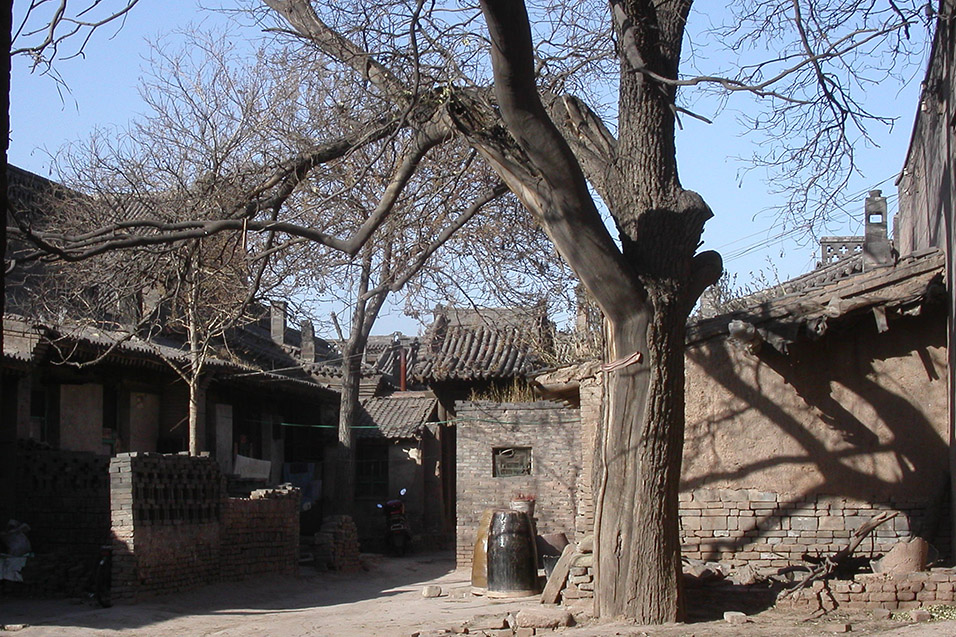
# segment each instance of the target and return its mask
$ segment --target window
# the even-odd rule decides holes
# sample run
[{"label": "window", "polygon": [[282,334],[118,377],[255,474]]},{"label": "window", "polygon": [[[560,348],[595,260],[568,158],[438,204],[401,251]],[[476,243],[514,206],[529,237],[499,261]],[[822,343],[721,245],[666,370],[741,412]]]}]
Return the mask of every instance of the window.
[{"label": "window", "polygon": [[383,500],[388,498],[388,446],[384,444],[365,444],[359,443],[356,450],[355,463],[355,491],[356,497]]},{"label": "window", "polygon": [[532,460],[531,447],[504,447],[493,449],[493,477],[511,477],[532,475]]}]

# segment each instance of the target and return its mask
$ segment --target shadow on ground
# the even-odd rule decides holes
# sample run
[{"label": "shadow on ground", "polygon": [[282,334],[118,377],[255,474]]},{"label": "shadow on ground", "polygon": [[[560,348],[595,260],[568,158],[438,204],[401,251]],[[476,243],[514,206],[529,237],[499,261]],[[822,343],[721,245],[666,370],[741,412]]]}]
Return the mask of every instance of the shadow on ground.
[{"label": "shadow on ground", "polygon": [[773,607],[781,589],[763,585],[743,586],[724,581],[694,586],[686,586],[685,593],[687,620],[690,623],[715,621],[723,618],[723,613],[727,611],[738,611],[753,615]]},{"label": "shadow on ground", "polygon": [[43,600],[9,597],[0,599],[0,625],[23,624],[34,626],[85,628],[111,630],[138,629],[184,616],[214,615],[228,617],[281,615],[309,608],[332,607],[370,599],[390,597],[454,572],[455,562],[453,552],[414,554],[401,558],[372,555],[363,557],[368,569],[352,573],[320,572],[309,566],[302,566],[298,576],[261,576],[237,582],[219,583],[166,596],[150,598],[135,604],[123,604],[108,608],[95,607],[87,600]]}]

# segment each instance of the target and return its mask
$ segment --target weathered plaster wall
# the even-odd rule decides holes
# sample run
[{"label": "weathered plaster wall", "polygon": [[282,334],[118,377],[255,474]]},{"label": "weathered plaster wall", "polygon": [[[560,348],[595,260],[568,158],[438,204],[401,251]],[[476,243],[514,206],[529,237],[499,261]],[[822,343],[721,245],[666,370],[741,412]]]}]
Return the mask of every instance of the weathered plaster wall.
[{"label": "weathered plaster wall", "polygon": [[803,553],[831,553],[846,544],[853,531],[882,510],[901,512],[900,516],[878,530],[867,547],[876,553],[887,551],[896,540],[922,534],[946,554],[949,543],[943,504],[948,483],[947,378],[945,326],[941,312],[929,312],[923,316],[894,320],[886,333],[878,334],[869,315],[812,343],[794,344],[787,356],[765,345],[756,356],[721,338],[687,349],[687,423],[680,509],[684,555],[701,559],[744,559],[759,565],[779,566],[800,561]]},{"label": "weathered plaster wall", "polygon": [[[827,553],[843,548],[855,529],[881,511],[898,511],[901,515],[875,532],[867,547],[878,553],[887,550],[898,539],[922,534],[946,554],[950,544],[944,504],[948,483],[947,364],[945,315],[940,308],[925,310],[922,316],[893,319],[889,331],[878,335],[872,315],[836,325],[819,341],[794,344],[787,356],[766,345],[754,356],[724,338],[713,339],[686,349],[686,426],[680,504],[683,551],[686,556],[702,559],[743,559],[758,565],[777,566],[801,561],[803,553]],[[590,463],[602,396],[596,378],[581,382],[582,468],[578,480],[578,534],[593,527]]]},{"label": "weathered plaster wall", "polygon": [[700,488],[747,488],[801,496],[819,493],[862,499],[931,499],[940,488],[948,467],[945,328],[943,316],[933,315],[892,321],[890,331],[878,335],[869,316],[816,342],[795,344],[787,357],[766,345],[756,356],[733,346],[728,339],[715,339],[687,349],[687,423],[682,486],[684,491]]}]

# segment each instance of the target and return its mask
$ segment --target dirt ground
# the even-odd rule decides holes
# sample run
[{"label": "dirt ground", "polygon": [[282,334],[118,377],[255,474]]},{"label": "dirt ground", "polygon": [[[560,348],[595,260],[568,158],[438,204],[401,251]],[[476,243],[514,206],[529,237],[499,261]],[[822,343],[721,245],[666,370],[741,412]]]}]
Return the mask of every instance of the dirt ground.
[{"label": "dirt ground", "polygon": [[[455,571],[451,553],[414,555],[400,559],[366,556],[367,571],[355,573],[319,573],[305,566],[298,577],[275,577],[216,585],[131,605],[119,605],[105,610],[82,600],[28,600],[0,597],[0,624],[24,637],[148,635],[153,636],[251,636],[270,635],[293,636],[373,636],[434,635],[443,630],[459,630],[463,623],[484,615],[501,615],[539,606],[536,598],[496,601],[470,595],[468,572]],[[752,615],[747,623],[733,626],[721,619],[658,627],[639,627],[623,624],[582,624],[559,632],[574,637],[623,636],[672,637],[682,636],[709,637],[737,636],[755,637],[819,635],[850,631],[858,635],[922,637],[951,637],[956,635],[956,621],[935,621],[916,624],[902,619],[873,619],[869,613],[832,614],[817,620],[772,609]],[[430,583],[442,586],[442,596],[430,599],[422,598],[422,588]],[[722,617],[721,608],[709,608],[705,616]],[[689,606],[696,604],[693,593],[689,593]]]}]

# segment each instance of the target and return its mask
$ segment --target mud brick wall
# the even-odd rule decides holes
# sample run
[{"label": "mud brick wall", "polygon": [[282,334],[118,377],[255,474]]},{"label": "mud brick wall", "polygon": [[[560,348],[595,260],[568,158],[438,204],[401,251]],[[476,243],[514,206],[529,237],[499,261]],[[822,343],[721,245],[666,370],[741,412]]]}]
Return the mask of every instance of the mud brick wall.
[{"label": "mud brick wall", "polygon": [[[533,494],[536,498],[537,529],[540,534],[563,532],[573,539],[576,518],[579,513],[577,498],[579,478],[582,470],[580,426],[580,412],[552,402],[518,403],[502,404],[483,402],[461,402],[456,405],[457,421],[457,564],[466,568],[471,562],[477,524],[482,511],[488,508],[506,508],[515,494]],[[531,475],[495,477],[493,473],[493,448],[531,447]]]},{"label": "mud brick wall", "polygon": [[110,464],[113,544],[113,598],[119,600],[132,600],[151,595],[168,593],[219,581],[221,540],[220,518],[224,492],[223,478],[214,458],[150,453],[127,453],[116,456]]},{"label": "mud brick wall", "polygon": [[298,565],[300,491],[289,486],[276,489],[265,489],[253,491],[248,498],[230,498],[225,501],[222,513],[221,564],[221,577],[225,580],[240,579],[265,572],[273,573],[296,574]]},{"label": "mud brick wall", "polygon": [[[790,499],[784,494],[746,489],[701,489],[680,494],[680,520],[682,536],[682,555],[691,558],[714,561],[745,561],[755,567],[780,567],[803,562],[802,554],[830,554],[846,546],[853,532],[881,511],[900,511],[900,515],[876,529],[857,550],[857,555],[880,554],[889,551],[896,542],[919,534],[932,536],[933,530],[949,528],[947,524],[931,519],[932,507],[920,502],[868,503],[845,498],[816,495],[797,500]],[[949,538],[944,536],[930,539],[942,553],[948,552]]]},{"label": "mud brick wall", "polygon": [[780,595],[777,606],[793,609],[815,611],[819,609],[830,610],[838,608],[849,609],[884,608],[890,610],[906,610],[937,605],[949,605],[953,604],[956,585],[956,570],[950,568],[900,575],[872,574],[860,574],[849,580],[818,581],[794,596]]},{"label": "mud brick wall", "polygon": [[30,525],[31,530],[28,534],[34,552],[38,554],[61,553],[97,557],[101,546],[109,541],[110,521],[108,458],[91,453],[27,448],[21,446],[18,450],[15,518]]}]

